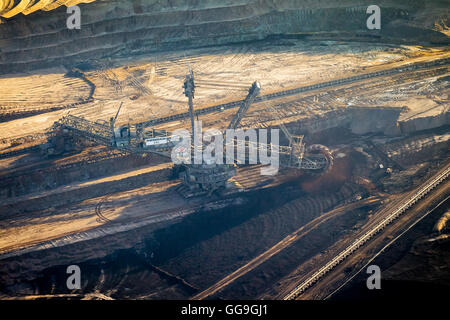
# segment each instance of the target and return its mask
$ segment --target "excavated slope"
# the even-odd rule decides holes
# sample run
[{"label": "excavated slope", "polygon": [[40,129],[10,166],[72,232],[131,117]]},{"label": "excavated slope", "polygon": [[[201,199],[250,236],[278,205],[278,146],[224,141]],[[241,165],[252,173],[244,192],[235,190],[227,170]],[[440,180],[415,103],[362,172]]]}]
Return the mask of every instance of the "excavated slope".
[{"label": "excavated slope", "polygon": [[[81,61],[114,55],[128,55],[177,48],[186,48],[196,46],[206,46],[262,39],[268,36],[295,34],[303,36],[342,37],[359,39],[366,38],[426,43],[448,43],[447,29],[449,13],[446,1],[405,0],[397,1],[378,1],[382,16],[382,30],[366,30],[367,2],[358,0],[331,1],[327,0],[214,0],[210,1],[154,0],[103,0],[79,5],[81,9],[81,30],[69,30],[66,26],[67,15],[65,7],[59,6],[48,12],[40,10],[28,15],[18,14],[0,24],[0,73],[21,72],[31,69],[63,65],[71,65]],[[11,0],[0,0],[3,7]],[[18,7],[24,1],[13,1]],[[34,0],[34,6],[39,5],[39,0]],[[81,1],[65,1],[69,4]]]},{"label": "excavated slope", "polygon": [[0,0],[0,16],[6,18],[10,18],[20,14],[28,15],[37,11],[41,10],[46,11],[50,11],[63,5],[67,6],[71,6],[76,5],[80,3],[87,3],[97,1],[95,0]]}]

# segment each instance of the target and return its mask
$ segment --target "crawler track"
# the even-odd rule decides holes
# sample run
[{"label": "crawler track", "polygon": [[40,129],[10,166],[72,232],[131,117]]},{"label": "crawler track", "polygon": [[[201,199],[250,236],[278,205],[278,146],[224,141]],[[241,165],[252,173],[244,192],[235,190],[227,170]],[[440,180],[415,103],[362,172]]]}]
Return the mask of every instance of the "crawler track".
[{"label": "crawler track", "polygon": [[102,206],[104,202],[106,202],[110,195],[106,195],[99,201],[95,207],[95,212],[97,216],[96,221],[99,223],[106,222],[110,222],[110,220],[103,215],[101,211],[101,206]]}]

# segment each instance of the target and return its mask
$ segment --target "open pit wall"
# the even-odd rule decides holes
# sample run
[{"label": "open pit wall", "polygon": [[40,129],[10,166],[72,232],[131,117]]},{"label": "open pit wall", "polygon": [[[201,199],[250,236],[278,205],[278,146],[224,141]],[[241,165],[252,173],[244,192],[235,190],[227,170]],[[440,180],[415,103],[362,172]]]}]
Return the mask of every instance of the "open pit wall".
[{"label": "open pit wall", "polygon": [[289,126],[296,127],[296,131],[305,134],[312,134],[329,129],[339,127],[344,127],[350,129],[353,134],[363,135],[373,133],[379,133],[389,136],[406,135],[421,131],[442,127],[450,124],[450,111],[443,112],[437,115],[426,116],[403,120],[399,120],[400,114],[406,109],[397,107],[367,107],[354,106],[343,109],[335,110],[316,116],[300,120],[294,123],[290,123]]},{"label": "open pit wall", "polygon": [[92,2],[97,0],[0,0],[0,16],[6,18],[10,18],[20,14],[28,15],[37,11],[41,10],[46,11],[50,11],[63,5],[67,6],[71,6],[76,5],[80,3],[87,3]]},{"label": "open pit wall", "polygon": [[397,135],[401,133],[398,124],[398,118],[403,109],[394,107],[359,107],[355,106],[342,109],[335,110],[308,118],[300,120],[294,123],[289,124],[290,127],[296,127],[296,131],[304,134],[311,135],[328,129],[341,127],[350,129],[352,133],[360,135],[371,133],[381,133],[387,135]]},{"label": "open pit wall", "polygon": [[[285,120],[286,125],[292,128],[292,132],[309,136],[334,128],[347,128],[354,134],[363,135],[373,133],[378,133],[391,136],[407,135],[416,132],[445,126],[450,124],[449,112],[427,117],[414,118],[409,120],[399,121],[400,114],[406,109],[395,107],[364,107],[354,106],[327,112],[316,116],[298,120]],[[0,199],[12,198],[36,192],[40,192],[78,181],[106,176],[117,170],[127,170],[144,165],[149,165],[153,157],[145,158],[125,154],[118,157],[96,162],[92,161],[88,164],[83,161],[71,165],[67,165],[56,168],[50,167],[40,167],[30,171],[16,171],[12,173],[2,175],[2,183],[0,183]],[[61,201],[65,201],[62,196]]]},{"label": "open pit wall", "polygon": [[[49,161],[42,163],[38,163],[34,166],[23,169],[19,167],[17,170],[7,171],[7,170],[0,172],[0,200],[8,199],[22,196],[37,192],[42,192],[46,190],[51,190],[78,181],[80,182],[98,178],[108,176],[115,172],[125,171],[151,164],[152,161],[150,157],[143,158],[138,156],[122,153],[109,154],[96,156],[91,155],[90,159],[82,158],[75,162],[58,165]],[[93,192],[98,192],[102,190],[93,190]],[[45,202],[41,205],[45,206]],[[58,199],[63,201],[63,198]]]},{"label": "open pit wall", "polygon": [[[101,58],[113,55],[125,56],[171,49],[219,45],[231,43],[259,40],[268,37],[289,35],[302,37],[310,36],[336,40],[343,36],[347,39],[354,37],[355,40],[374,39],[380,40],[387,39],[402,41],[448,43],[448,37],[438,28],[446,30],[448,24],[448,10],[445,1],[414,1],[410,0],[396,1],[381,0],[376,3],[382,8],[382,30],[366,30],[367,2],[358,0],[332,1],[283,0],[279,1],[265,0],[217,1],[176,1],[136,0],[131,1],[109,0],[81,4],[81,30],[69,30],[66,26],[67,15],[65,7],[59,7],[49,12],[39,11],[27,16],[17,15],[0,23],[0,73],[22,72],[31,69],[74,64],[88,59]],[[438,26],[429,23],[430,19],[439,21]],[[430,15],[429,20],[422,17]]]},{"label": "open pit wall", "polygon": [[420,131],[441,127],[450,124],[450,110],[445,111],[439,114],[421,117],[419,117],[399,122],[400,129],[403,134],[410,134],[415,132]]}]

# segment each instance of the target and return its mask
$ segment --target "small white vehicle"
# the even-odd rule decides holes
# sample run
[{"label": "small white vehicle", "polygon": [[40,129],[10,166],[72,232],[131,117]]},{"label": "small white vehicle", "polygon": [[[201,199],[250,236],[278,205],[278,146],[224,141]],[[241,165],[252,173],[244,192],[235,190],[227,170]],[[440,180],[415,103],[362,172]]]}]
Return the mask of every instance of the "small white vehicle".
[{"label": "small white vehicle", "polygon": [[148,147],[154,147],[171,146],[175,143],[181,140],[180,136],[173,135],[175,136],[166,136],[147,138],[145,140],[145,146]]}]

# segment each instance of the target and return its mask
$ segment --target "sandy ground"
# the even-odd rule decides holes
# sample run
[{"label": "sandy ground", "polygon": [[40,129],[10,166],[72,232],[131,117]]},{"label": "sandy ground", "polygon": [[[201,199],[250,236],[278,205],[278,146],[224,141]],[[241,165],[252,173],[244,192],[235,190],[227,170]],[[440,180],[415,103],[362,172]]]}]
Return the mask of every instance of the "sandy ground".
[{"label": "sandy ground", "polygon": [[85,181],[62,186],[48,191],[33,193],[22,196],[7,199],[1,202],[3,205],[12,204],[16,202],[40,198],[60,193],[71,191],[98,184],[105,182],[119,181],[126,178],[160,170],[169,168],[173,165],[169,162],[158,165],[154,165],[148,166],[125,172],[112,175],[102,178]]},{"label": "sandy ground", "polygon": [[[72,234],[93,230],[96,235],[103,230],[128,225],[131,229],[141,224],[157,222],[174,218],[173,213],[189,210],[205,201],[202,197],[188,200],[181,197],[173,188],[179,184],[179,180],[148,184],[148,186],[115,193],[100,197],[91,198],[87,200],[72,204],[67,207],[49,208],[42,211],[15,215],[2,218],[0,222],[0,252],[5,253],[14,249],[20,249],[43,242],[65,237]],[[3,204],[13,205],[19,201],[41,198],[60,193],[67,192],[95,185],[99,185],[104,182],[118,181],[134,176],[165,169],[171,166],[171,162],[158,165],[145,167],[102,178],[79,183],[74,183],[51,190],[8,199]],[[265,188],[283,183],[296,177],[296,174],[261,177],[260,172],[261,166],[239,168],[239,175],[229,180],[244,189]],[[67,243],[73,242],[73,239],[67,239]],[[153,222],[151,217],[157,218]]]},{"label": "sandy ground", "polygon": [[[84,231],[108,224],[108,227],[117,223],[128,222],[135,220],[142,220],[146,217],[149,217],[187,207],[188,202],[172,189],[180,181],[169,181],[160,183],[155,183],[144,187],[93,198],[65,207],[51,208],[32,214],[22,214],[2,219],[0,223],[0,253],[16,248],[20,248],[70,234]],[[12,204],[17,201],[34,198],[42,197],[98,184],[108,181],[115,181],[157,170],[166,168],[169,164],[163,164],[159,166],[151,166],[103,178],[65,186],[50,191],[9,199],[8,203]]]},{"label": "sandy ground", "polygon": [[372,106],[374,105],[396,107],[407,106],[407,111],[402,113],[399,118],[399,121],[406,121],[415,118],[434,116],[448,111],[450,104],[450,89],[448,79],[448,68],[447,73],[434,77],[412,81],[405,84],[396,85],[384,90],[371,90],[357,96],[351,97],[351,96],[343,98],[341,101],[349,105]]},{"label": "sandy ground", "polygon": [[[96,85],[95,101],[72,109],[56,111],[6,122],[0,124],[0,140],[42,133],[66,112],[81,116],[93,121],[100,119],[107,120],[116,113],[120,102],[124,102],[117,123],[137,122],[174,113],[184,112],[187,108],[187,100],[183,93],[182,84],[189,65],[195,73],[197,87],[194,101],[197,108],[237,99],[242,99],[253,81],[260,81],[262,88],[262,94],[283,89],[355,74],[375,66],[381,66],[393,63],[403,63],[404,59],[443,53],[437,50],[406,46],[397,46],[335,42],[330,41],[306,42],[290,40],[249,44],[148,55],[129,60],[113,61],[108,69],[87,72],[87,78]],[[18,76],[3,76],[0,80],[1,97],[0,105],[26,104],[31,106],[37,103],[50,106],[58,105],[63,101],[76,101],[87,94],[88,86],[81,79],[63,78],[65,70],[59,69],[51,69]]]},{"label": "sandy ground", "polygon": [[[141,57],[130,61],[114,61],[113,66],[107,70],[87,71],[87,78],[96,84],[95,101],[70,110],[56,111],[0,123],[0,140],[42,133],[66,112],[94,121],[100,119],[106,120],[116,113],[119,103],[124,102],[118,119],[119,123],[142,121],[169,114],[186,111],[186,101],[181,88],[188,64],[194,71],[197,85],[195,103],[197,107],[243,98],[252,82],[258,79],[262,85],[262,94],[297,86],[353,75],[377,66],[391,67],[386,64],[401,64],[407,58],[421,57],[425,59],[434,54],[433,50],[413,47],[366,44],[364,45],[321,41],[310,43],[290,40],[279,43],[261,43],[211,49],[203,49]],[[51,208],[37,214],[22,215],[0,220],[0,252],[5,252],[96,228],[101,227],[114,228],[137,221],[147,221],[148,217],[160,216],[186,208],[186,200],[171,189],[179,182],[168,181],[105,196],[93,198],[62,208]],[[19,103],[19,98],[31,102],[48,97],[46,103],[59,103],[70,97],[76,100],[87,88],[76,79],[64,80],[63,69],[0,79],[0,89],[8,89],[8,94],[3,96],[0,104]],[[404,90],[403,97],[398,103],[412,102],[411,115],[443,111],[448,105],[448,95],[439,94],[448,87],[435,79],[426,79],[423,95],[412,95],[414,88],[397,86],[390,91],[379,92],[377,98],[386,100]],[[116,181],[162,168],[164,164],[159,167],[143,168],[105,178],[82,183],[76,183],[47,192],[56,193],[78,189],[108,181]],[[258,187],[257,179],[253,180],[233,179],[238,184],[247,189]],[[375,92],[368,92],[356,98],[368,105]],[[232,117],[234,111],[230,110],[212,120],[219,122]],[[185,125],[185,121],[169,124],[175,127]],[[44,197],[47,193],[41,193],[26,197]],[[259,177],[259,169],[255,168],[255,175]],[[262,103],[256,108],[265,108]],[[11,199],[12,203],[22,199]]]},{"label": "sandy ground", "polygon": [[89,94],[90,88],[85,81],[78,78],[64,77],[66,71],[62,68],[54,68],[45,70],[35,74],[28,74],[9,76],[4,76],[0,77],[0,86],[1,90],[0,101],[0,107],[8,106],[35,107],[65,105],[79,101],[87,98]]}]

